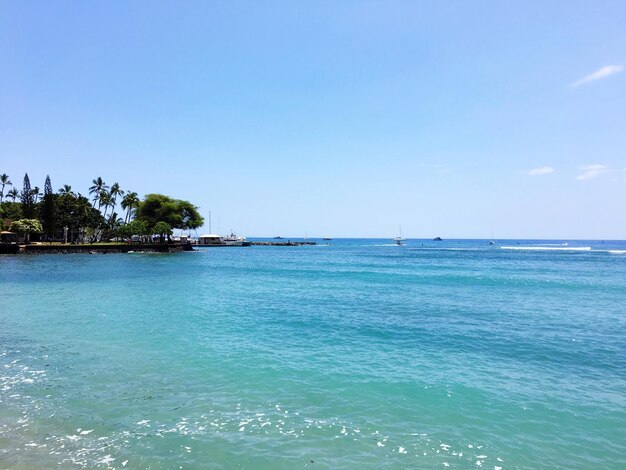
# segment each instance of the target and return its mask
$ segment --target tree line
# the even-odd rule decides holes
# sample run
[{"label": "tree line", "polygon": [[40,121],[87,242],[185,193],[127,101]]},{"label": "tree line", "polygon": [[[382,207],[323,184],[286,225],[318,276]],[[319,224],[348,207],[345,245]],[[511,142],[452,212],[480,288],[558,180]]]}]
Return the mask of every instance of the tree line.
[{"label": "tree line", "polygon": [[[32,187],[27,172],[23,179],[21,191],[17,189],[7,174],[0,175],[0,229],[13,231],[22,234],[28,242],[31,238],[47,241],[60,241],[72,243],[96,242],[105,241],[115,238],[130,238],[135,235],[147,240],[152,235],[159,234],[161,242],[170,236],[173,229],[185,230],[200,227],[204,221],[196,206],[187,201],[175,199],[161,194],[148,194],[142,200],[136,192],[123,190],[120,184],[116,182],[109,186],[99,177],[95,178],[88,190],[89,197],[76,192],[68,185],[64,185],[55,192],[49,176],[46,177],[42,193],[38,186]],[[117,212],[118,204],[122,213]]]}]

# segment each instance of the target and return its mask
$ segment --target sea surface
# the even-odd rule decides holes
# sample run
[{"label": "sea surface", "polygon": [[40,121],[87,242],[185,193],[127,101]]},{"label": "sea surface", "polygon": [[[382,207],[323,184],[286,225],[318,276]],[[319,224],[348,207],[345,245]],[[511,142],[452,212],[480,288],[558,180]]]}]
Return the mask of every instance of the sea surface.
[{"label": "sea surface", "polygon": [[490,245],[487,240],[408,240],[403,247],[386,240],[341,239],[313,246],[212,248],[181,254],[141,254],[0,256],[0,468],[269,469],[435,468],[440,469],[626,469],[626,242],[509,240]]}]

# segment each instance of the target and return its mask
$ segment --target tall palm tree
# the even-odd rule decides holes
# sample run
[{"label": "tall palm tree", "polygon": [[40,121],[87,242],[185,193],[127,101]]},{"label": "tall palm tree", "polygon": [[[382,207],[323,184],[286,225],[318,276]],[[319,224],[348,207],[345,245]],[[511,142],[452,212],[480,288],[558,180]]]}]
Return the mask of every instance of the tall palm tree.
[{"label": "tall palm tree", "polygon": [[111,199],[111,203],[114,210],[116,206],[117,197],[119,196],[123,196],[125,192],[121,189],[119,183],[115,182],[111,187],[109,192]]},{"label": "tall palm tree", "polygon": [[12,182],[9,180],[9,176],[7,174],[3,174],[1,175],[0,176],[0,183],[1,187],[0,192],[0,202],[2,202],[4,197],[4,192],[5,186],[12,186]]},{"label": "tall palm tree", "polygon": [[127,223],[129,222],[134,209],[138,207],[140,200],[136,192],[128,192],[123,198],[121,204],[122,209],[127,210],[126,216],[124,221]]},{"label": "tall palm tree", "polygon": [[20,194],[18,190],[16,188],[12,188],[7,194],[7,198],[11,198],[13,202],[18,198],[19,198]]},{"label": "tall palm tree", "polygon": [[59,195],[74,195],[74,194],[70,185],[64,185],[63,187],[58,190]]},{"label": "tall palm tree", "polygon": [[89,189],[89,195],[93,194],[93,207],[95,207],[97,201],[98,203],[99,201],[102,190],[107,190],[110,188],[106,184],[101,177],[98,177],[92,181],[93,185]]},{"label": "tall palm tree", "polygon": [[105,189],[102,189],[99,195],[98,200],[98,209],[100,210],[101,207],[104,206],[104,210],[103,217],[106,218],[106,214],[108,210],[111,206],[112,200],[111,195],[109,191]]}]

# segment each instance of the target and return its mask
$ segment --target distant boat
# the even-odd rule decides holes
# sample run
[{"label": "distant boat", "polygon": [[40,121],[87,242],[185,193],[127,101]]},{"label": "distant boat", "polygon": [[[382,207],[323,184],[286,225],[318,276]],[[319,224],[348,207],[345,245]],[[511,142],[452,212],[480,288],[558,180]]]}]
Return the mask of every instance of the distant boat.
[{"label": "distant boat", "polygon": [[399,235],[393,238],[393,241],[399,246],[403,246],[404,244],[405,239],[402,234],[402,229],[400,225],[399,228]]}]

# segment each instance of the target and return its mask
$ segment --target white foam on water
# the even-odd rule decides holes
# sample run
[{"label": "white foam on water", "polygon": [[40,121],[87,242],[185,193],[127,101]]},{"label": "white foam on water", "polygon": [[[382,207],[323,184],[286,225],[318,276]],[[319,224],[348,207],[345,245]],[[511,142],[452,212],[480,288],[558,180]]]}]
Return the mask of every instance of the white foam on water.
[{"label": "white foam on water", "polygon": [[540,251],[591,251],[591,247],[560,247],[548,246],[502,246],[501,249],[509,250]]},{"label": "white foam on water", "polygon": [[608,250],[606,251],[610,254],[626,254],[626,250]]}]

